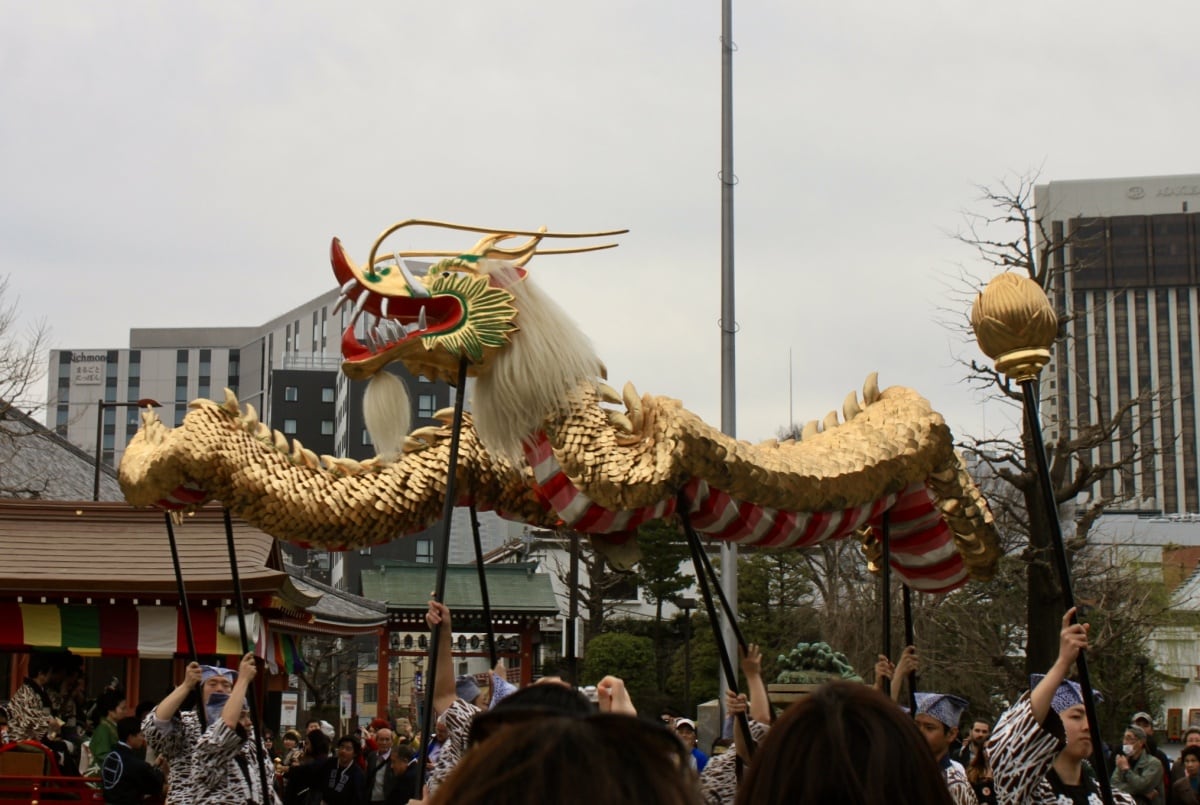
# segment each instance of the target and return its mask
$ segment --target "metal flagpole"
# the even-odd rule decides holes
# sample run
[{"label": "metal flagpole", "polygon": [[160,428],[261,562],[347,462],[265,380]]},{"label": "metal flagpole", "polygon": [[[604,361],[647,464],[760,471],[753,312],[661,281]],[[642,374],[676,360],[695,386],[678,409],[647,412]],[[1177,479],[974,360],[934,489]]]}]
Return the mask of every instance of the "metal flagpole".
[{"label": "metal flagpole", "polygon": [[[732,0],[722,0],[722,78],[721,105],[722,111],[721,134],[721,286],[721,410],[722,432],[732,437],[736,435],[736,370],[735,351],[736,319],[734,271],[734,214],[733,189],[736,182],[733,167],[733,153],[732,58],[734,47],[732,40]],[[732,543],[723,543],[721,550],[721,587],[736,616],[737,608],[737,546]],[[725,645],[731,645],[734,639],[732,621],[726,618],[723,631]],[[731,687],[723,672],[718,691],[724,691]],[[723,696],[718,696],[723,717],[725,713]]]}]

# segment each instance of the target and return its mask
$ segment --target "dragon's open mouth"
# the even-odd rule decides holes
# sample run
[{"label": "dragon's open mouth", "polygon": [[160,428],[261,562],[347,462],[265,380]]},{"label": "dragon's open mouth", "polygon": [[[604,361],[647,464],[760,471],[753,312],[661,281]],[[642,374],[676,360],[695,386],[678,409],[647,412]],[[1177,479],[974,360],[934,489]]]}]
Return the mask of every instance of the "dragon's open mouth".
[{"label": "dragon's open mouth", "polygon": [[[336,277],[341,286],[341,293],[336,310],[349,305],[351,312],[350,319],[342,337],[342,354],[347,362],[353,364],[374,362],[381,366],[393,360],[388,354],[416,343],[420,338],[450,331],[461,325],[464,313],[462,302],[452,294],[413,295],[402,281],[393,280],[385,269],[367,276],[349,261],[339,241],[334,239],[331,249],[331,262]],[[357,332],[365,334],[361,341]]]}]

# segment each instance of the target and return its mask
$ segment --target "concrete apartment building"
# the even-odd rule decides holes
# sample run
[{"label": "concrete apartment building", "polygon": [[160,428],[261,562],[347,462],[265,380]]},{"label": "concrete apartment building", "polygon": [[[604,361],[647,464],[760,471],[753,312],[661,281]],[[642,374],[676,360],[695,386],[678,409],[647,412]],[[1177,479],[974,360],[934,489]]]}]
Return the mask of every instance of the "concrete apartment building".
[{"label": "concrete apartment building", "polygon": [[1105,422],[1122,402],[1146,392],[1162,391],[1162,404],[1134,407],[1132,421],[1148,420],[1148,425],[1137,430],[1127,422],[1092,457],[1099,463],[1139,450],[1140,461],[1103,479],[1097,494],[1126,497],[1129,508],[1175,514],[1200,512],[1200,476],[1197,471],[1200,368],[1193,356],[1200,353],[1200,174],[1052,182],[1035,189],[1036,210],[1054,241],[1066,244],[1051,255],[1054,266],[1069,268],[1052,290],[1057,308],[1069,315],[1068,337],[1056,350],[1042,378],[1041,391],[1048,442],[1079,423]]}]

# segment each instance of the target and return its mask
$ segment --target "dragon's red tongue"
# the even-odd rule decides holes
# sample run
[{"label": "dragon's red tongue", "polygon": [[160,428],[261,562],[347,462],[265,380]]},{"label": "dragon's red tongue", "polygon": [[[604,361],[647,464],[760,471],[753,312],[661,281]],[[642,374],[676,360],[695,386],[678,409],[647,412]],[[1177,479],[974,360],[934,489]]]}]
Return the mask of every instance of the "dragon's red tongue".
[{"label": "dragon's red tongue", "polygon": [[354,331],[354,326],[352,323],[345,331],[342,338],[342,354],[345,360],[351,361],[362,360],[370,355],[369,350],[357,340]]}]

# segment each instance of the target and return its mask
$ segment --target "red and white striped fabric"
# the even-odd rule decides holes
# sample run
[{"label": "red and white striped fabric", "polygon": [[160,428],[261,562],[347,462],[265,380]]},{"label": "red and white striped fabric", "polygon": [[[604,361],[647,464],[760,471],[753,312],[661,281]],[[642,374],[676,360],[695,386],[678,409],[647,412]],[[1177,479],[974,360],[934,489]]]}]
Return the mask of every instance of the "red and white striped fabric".
[{"label": "red and white striped fabric", "polygon": [[[891,494],[865,505],[836,511],[796,512],[773,509],[738,500],[694,477],[683,488],[690,505],[690,518],[695,531],[714,539],[764,547],[808,547],[833,539],[844,538],[866,524],[880,529],[884,512],[889,514],[891,565],[903,582],[913,589],[929,593],[945,593],[965,583],[968,573],[955,547],[953,537],[924,485],[916,482],[898,494]],[[597,504],[571,483],[558,463],[545,433],[539,433],[535,442],[526,446],[526,454],[540,492],[567,526],[583,533],[607,535],[618,540],[627,536],[641,524],[676,512],[675,497],[639,509],[615,511]]]}]

